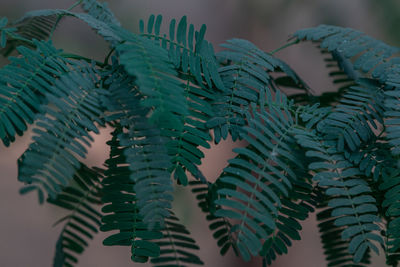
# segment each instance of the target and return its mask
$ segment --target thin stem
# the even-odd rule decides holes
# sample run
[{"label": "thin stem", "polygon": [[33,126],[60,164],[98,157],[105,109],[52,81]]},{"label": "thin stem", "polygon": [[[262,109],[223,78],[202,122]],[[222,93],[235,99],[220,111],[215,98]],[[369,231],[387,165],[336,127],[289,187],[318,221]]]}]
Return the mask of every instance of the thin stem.
[{"label": "thin stem", "polygon": [[271,55],[272,55],[280,51],[281,50],[282,50],[295,44],[297,44],[301,41],[298,39],[297,39],[296,40],[286,44],[276,49],[269,53]]},{"label": "thin stem", "polygon": [[109,58],[110,58],[114,51],[115,51],[116,47],[113,47],[109,52],[105,58],[105,59],[103,63],[103,65],[108,65]]},{"label": "thin stem", "polygon": [[[57,19],[54,25],[53,26],[49,36],[50,41],[51,40],[54,32],[58,25],[61,19],[64,15],[65,14],[61,14],[59,15],[58,15]],[[83,2],[83,0],[80,0],[76,2],[71,6],[66,10],[69,11],[70,11]]]},{"label": "thin stem", "polygon": [[102,67],[102,68],[108,65],[98,61],[82,56],[70,53],[62,53],[61,56],[65,58],[69,58],[74,59],[83,60],[89,63],[94,62],[95,62],[97,66]]}]

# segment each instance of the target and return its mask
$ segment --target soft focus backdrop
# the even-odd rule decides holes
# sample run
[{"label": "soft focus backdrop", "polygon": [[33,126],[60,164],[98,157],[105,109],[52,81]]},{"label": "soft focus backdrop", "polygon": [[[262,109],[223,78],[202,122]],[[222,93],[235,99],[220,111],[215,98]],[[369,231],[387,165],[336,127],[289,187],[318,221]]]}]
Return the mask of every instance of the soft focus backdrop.
[{"label": "soft focus backdrop", "polygon": [[[199,27],[204,22],[208,27],[206,38],[219,50],[218,45],[225,40],[236,37],[248,39],[266,51],[270,51],[284,44],[291,33],[302,28],[315,26],[319,24],[331,24],[355,28],[393,45],[399,45],[400,39],[398,32],[400,25],[400,2],[393,0],[284,0],[278,1],[252,0],[109,0],[109,6],[127,29],[137,31],[139,18],[147,19],[150,14],[163,14],[164,22],[187,15],[189,21]],[[0,267],[51,267],[55,245],[60,229],[51,225],[62,215],[62,211],[49,205],[38,206],[37,195],[19,196],[18,191],[21,186],[17,181],[17,160],[29,144],[31,137],[29,132],[9,148],[0,145]],[[261,266],[260,262],[245,263],[231,255],[223,258],[219,256],[217,247],[208,229],[208,225],[196,206],[195,200],[186,189],[177,187],[175,199],[175,212],[182,218],[201,248],[200,255],[206,266]],[[328,76],[318,50],[308,43],[289,48],[276,54],[290,64],[317,93],[332,90]],[[107,50],[106,44],[83,24],[73,19],[66,19],[54,36],[56,46],[65,50],[102,60]],[[273,266],[289,267],[294,266],[320,267],[326,266],[316,226],[315,215],[303,223],[302,241],[295,242],[288,255],[281,256]],[[130,262],[130,250],[125,247],[103,247],[101,243],[105,235],[99,234],[81,258],[79,266],[85,267],[90,266],[104,267],[113,266],[142,266]],[[0,16],[6,16],[10,19],[16,19],[31,9],[66,8],[73,4],[74,0],[0,0]],[[228,141],[207,151],[202,170],[208,179],[214,180],[226,164],[226,160],[232,155],[231,148],[239,145]],[[100,136],[96,136],[96,142],[89,154],[88,164],[101,166],[108,154],[108,149],[104,144],[109,138],[109,132],[106,128]],[[372,266],[385,266],[383,258],[375,257]]]}]

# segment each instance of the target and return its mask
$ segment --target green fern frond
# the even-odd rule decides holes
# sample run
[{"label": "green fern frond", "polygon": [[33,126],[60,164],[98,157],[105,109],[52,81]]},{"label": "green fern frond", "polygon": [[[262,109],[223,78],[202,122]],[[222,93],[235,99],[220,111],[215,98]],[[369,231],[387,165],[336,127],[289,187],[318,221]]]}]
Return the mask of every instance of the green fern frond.
[{"label": "green fern frond", "polygon": [[58,19],[58,15],[51,15],[47,16],[40,16],[18,20],[16,23],[12,23],[11,26],[14,28],[8,28],[4,30],[11,30],[13,34],[7,33],[8,37],[8,42],[1,48],[0,52],[5,58],[12,53],[18,46],[22,45],[30,47],[34,47],[31,42],[34,40],[47,40],[50,34]]},{"label": "green fern frond", "polygon": [[175,266],[184,267],[189,266],[185,264],[196,265],[202,265],[204,264],[201,260],[195,253],[199,248],[196,243],[195,240],[190,237],[190,233],[185,226],[179,223],[179,219],[174,216],[165,219],[165,225],[162,231],[164,237],[159,240],[154,241],[160,248],[160,256],[151,258],[151,263],[156,267]]},{"label": "green fern frond", "polygon": [[156,16],[152,15],[149,17],[146,27],[143,20],[140,21],[140,29],[141,35],[149,38],[155,40],[155,43],[168,50],[168,54],[171,61],[178,70],[192,75],[200,86],[203,87],[207,84],[208,88],[213,89],[214,85],[221,90],[225,90],[218,72],[218,65],[214,54],[214,50],[212,45],[204,39],[206,28],[204,24],[201,27],[200,31],[195,31],[193,24],[187,25],[187,20],[186,16],[181,18],[177,27],[176,24],[176,20],[172,19],[169,25],[169,39],[166,34],[161,34],[162,19],[161,15]]},{"label": "green fern frond", "polygon": [[[293,181],[292,183],[293,187],[288,197],[283,197],[281,200],[282,205],[279,209],[279,214],[276,220],[277,229],[264,243],[260,253],[266,265],[271,265],[273,261],[277,258],[277,255],[287,254],[289,248],[292,244],[292,240],[301,240],[300,233],[298,232],[302,230],[300,222],[308,218],[309,214],[314,211],[314,207],[316,207],[318,200],[317,196],[313,192],[313,186],[306,182],[302,181]],[[299,176],[302,173],[305,177],[309,176],[303,170],[298,173]]]},{"label": "green fern frond", "polygon": [[[387,228],[385,232],[385,252],[386,256],[387,264],[393,266],[397,266],[400,261],[400,236],[399,227],[400,219],[399,212],[400,201],[399,197],[400,183],[400,173],[398,169],[389,167],[383,171],[383,183],[378,187],[384,194],[384,199],[382,203],[382,206],[384,210],[384,216],[386,220]],[[396,165],[391,165],[394,167]]]},{"label": "green fern frond", "polygon": [[155,45],[154,42],[146,38],[132,34],[127,36],[127,42],[118,46],[117,50],[120,54],[121,63],[125,68],[128,73],[136,78],[136,84],[141,94],[147,97],[140,103],[143,107],[153,108],[150,121],[162,128],[175,129],[179,130],[183,127],[181,117],[186,116],[188,112],[187,105],[181,104],[186,102],[184,98],[184,88],[182,83],[175,78],[177,74],[173,66],[169,61],[168,55],[165,50]]},{"label": "green fern frond", "polygon": [[213,215],[216,209],[213,205],[213,196],[216,192],[216,184],[207,183],[205,184],[200,181],[192,181],[188,183],[191,185],[193,194],[195,194],[198,202],[198,205],[204,214],[206,214],[206,218],[209,223],[209,229],[214,232],[213,237],[217,240],[217,244],[220,249],[220,254],[225,255],[232,246],[234,253],[237,254],[237,250],[234,239],[230,231],[232,225],[227,219],[222,217],[220,218]]},{"label": "green fern frond", "polygon": [[119,25],[109,24],[101,20],[97,19],[91,15],[83,13],[79,13],[73,12],[66,10],[59,9],[55,10],[49,9],[47,10],[42,10],[32,11],[27,13],[20,19],[15,22],[17,24],[27,20],[29,20],[40,17],[48,17],[53,16],[62,17],[67,16],[76,18],[84,22],[89,26],[107,41],[111,43],[113,47],[122,41],[121,36],[125,30],[118,26]]},{"label": "green fern frond", "polygon": [[331,214],[333,210],[332,208],[328,208],[320,206],[324,209],[317,214],[317,219],[320,223],[318,225],[319,230],[324,251],[325,257],[329,267],[338,266],[366,267],[370,262],[370,255],[369,250],[365,253],[360,263],[354,263],[353,258],[348,249],[349,245],[349,240],[342,240],[341,234],[344,230],[343,227],[337,226],[335,223],[335,218],[331,217]]},{"label": "green fern frond", "polygon": [[102,220],[103,224],[100,229],[105,232],[112,231],[116,231],[104,240],[103,244],[107,246],[119,245],[124,246],[130,246],[132,255],[131,257],[132,261],[142,263],[148,261],[149,257],[157,257],[160,253],[160,248],[151,240],[162,238],[162,233],[156,229],[148,230],[148,225],[143,222],[143,216],[139,213],[134,182],[131,178],[131,172],[124,152],[126,147],[121,146],[117,136],[122,132],[122,127],[118,126],[113,134],[112,140],[107,143],[110,147],[110,158],[106,161],[107,169],[105,173],[106,177],[102,180],[103,188],[103,196],[102,201],[106,204],[101,210],[108,215],[103,215]]},{"label": "green fern frond", "polygon": [[172,164],[166,148],[168,138],[161,136],[160,130],[148,121],[149,108],[140,106],[143,100],[136,87],[126,87],[130,82],[130,76],[127,80],[125,75],[112,77],[110,89],[110,98],[113,106],[108,106],[118,112],[112,118],[117,119],[120,115],[120,120],[126,129],[118,136],[122,146],[126,147],[125,154],[131,171],[131,178],[135,185],[134,188],[136,193],[137,205],[145,223],[151,228],[157,224],[163,225],[164,218],[170,215],[169,211],[173,199],[172,194],[173,190],[171,176],[169,170]]},{"label": "green fern frond", "polygon": [[59,194],[56,199],[48,199],[48,202],[65,209],[70,213],[57,221],[55,225],[62,223],[64,224],[57,242],[55,256],[53,264],[54,267],[73,266],[78,262],[77,256],[83,253],[88,244],[87,239],[93,239],[93,235],[97,233],[101,223],[100,222],[101,214],[91,206],[101,204],[100,195],[100,181],[101,175],[97,170],[91,169],[82,164],[80,169],[76,173],[73,178],[74,183],[72,183]]},{"label": "green fern frond", "polygon": [[36,51],[22,46],[18,48],[21,57],[10,57],[11,63],[0,70],[0,138],[6,146],[15,140],[15,134],[22,135],[27,128],[27,124],[33,123],[35,119],[36,113],[41,112],[41,104],[46,103],[45,94],[52,91],[52,86],[56,79],[68,70],[65,60],[61,56],[61,50],[55,49],[51,43],[35,41]]},{"label": "green fern frond", "polygon": [[396,156],[400,154],[400,132],[399,128],[400,108],[399,102],[400,98],[400,74],[399,76],[400,66],[396,65],[388,75],[385,84],[385,100],[384,105],[386,110],[385,115],[385,122],[387,137],[388,141],[392,148],[391,153]]},{"label": "green fern frond", "polygon": [[211,46],[204,40],[205,28],[204,24],[199,33],[194,31],[194,26],[190,25],[188,31],[187,28],[186,16],[182,18],[178,25],[178,28],[175,35],[176,25],[175,19],[171,21],[170,28],[169,39],[165,36],[161,36],[160,29],[162,22],[162,17],[151,15],[148,21],[146,32],[144,24],[141,20],[141,29],[142,35],[155,41],[155,43],[168,51],[169,59],[173,63],[179,74],[179,78],[183,80],[185,101],[180,103],[188,108],[188,113],[183,120],[184,125],[182,129],[168,129],[168,135],[173,138],[168,144],[168,151],[172,159],[174,165],[170,170],[181,184],[185,185],[189,182],[186,173],[187,169],[194,177],[198,177],[198,168],[204,155],[199,147],[210,148],[209,142],[211,138],[209,131],[205,124],[213,115],[213,109],[209,103],[214,100],[213,83],[221,88],[222,84],[217,69],[217,65],[213,50],[208,51],[206,47]]},{"label": "green fern frond", "polygon": [[[240,130],[245,124],[245,118],[244,113],[251,103],[259,103],[260,97],[259,92],[272,91],[273,87],[273,78],[267,73],[280,69],[285,70],[289,76],[290,72],[288,66],[272,56],[260,50],[253,44],[248,41],[240,39],[231,39],[221,46],[227,49],[218,53],[217,56],[223,65],[219,70],[222,80],[226,89],[222,93],[214,102],[215,116],[207,122],[208,127],[213,129],[215,143],[219,143],[221,139],[226,139],[230,132],[233,140],[238,139]],[[291,77],[296,80],[296,76]]]},{"label": "green fern frond", "polygon": [[215,216],[229,218],[236,221],[230,231],[235,234],[236,244],[242,257],[246,260],[250,259],[251,255],[257,256],[261,249],[262,240],[268,239],[269,235],[277,228],[276,221],[279,210],[282,206],[281,196],[288,196],[293,181],[298,180],[293,168],[304,168],[294,154],[292,144],[296,142],[291,135],[292,129],[297,127],[296,115],[286,97],[277,91],[274,101],[271,95],[266,98],[267,105],[259,110],[255,103],[246,115],[248,126],[243,127],[242,138],[250,144],[244,148],[237,148],[232,150],[238,154],[236,158],[229,160],[229,164],[218,179],[229,186],[224,186],[218,190],[218,198],[214,203],[222,207],[216,210]]},{"label": "green fern frond", "polygon": [[305,155],[316,160],[309,165],[309,169],[315,172],[313,179],[318,182],[319,187],[326,188],[326,193],[330,198],[328,206],[332,208],[331,216],[336,219],[334,221],[335,225],[343,229],[341,236],[342,240],[349,240],[349,251],[354,257],[354,262],[359,263],[363,258],[368,248],[380,254],[374,242],[383,243],[383,239],[377,233],[380,229],[379,223],[380,219],[376,214],[378,210],[375,199],[372,195],[372,191],[370,187],[364,179],[360,170],[356,168],[339,153],[335,148],[336,144],[328,141],[321,143],[321,140],[314,131],[302,130],[296,130],[296,138],[299,144],[308,150]]},{"label": "green fern frond", "polygon": [[357,150],[362,144],[376,137],[372,129],[378,129],[378,125],[383,124],[384,110],[385,112],[383,91],[381,86],[372,80],[357,80],[357,86],[350,87],[340,100],[331,113],[318,127],[319,131],[324,134],[325,140],[334,140],[337,144],[337,151],[343,151],[346,149],[353,151]]},{"label": "green fern frond", "polygon": [[[73,71],[63,75],[60,79],[55,81],[54,85],[46,95],[46,97],[51,104],[42,108],[45,114],[39,114],[37,123],[33,131],[36,135],[32,137],[34,141],[29,147],[21,159],[19,170],[18,179],[22,182],[26,183],[28,188],[42,191],[42,186],[53,200],[69,182],[80,166],[79,162],[77,158],[85,158],[87,152],[87,148],[93,140],[89,132],[99,133],[96,124],[103,125],[101,117],[103,113],[100,101],[100,95],[107,93],[97,86],[98,80],[98,76],[88,64],[85,70]],[[22,192],[24,192],[29,189],[23,189]]]},{"label": "green fern frond", "polygon": [[101,3],[95,0],[83,0],[81,4],[83,10],[96,19],[109,24],[113,24],[118,26],[122,25],[120,23],[113,13],[108,7],[108,4],[105,2]]},{"label": "green fern frond", "polygon": [[385,75],[385,71],[399,60],[391,58],[393,55],[399,52],[399,48],[393,47],[366,35],[364,33],[348,28],[344,28],[336,26],[324,25],[317,26],[319,27],[305,29],[297,31],[293,36],[299,40],[319,41],[321,48],[325,48],[329,51],[336,51],[341,54],[346,58],[353,60],[353,68],[366,74],[370,74],[374,78],[382,79]]}]

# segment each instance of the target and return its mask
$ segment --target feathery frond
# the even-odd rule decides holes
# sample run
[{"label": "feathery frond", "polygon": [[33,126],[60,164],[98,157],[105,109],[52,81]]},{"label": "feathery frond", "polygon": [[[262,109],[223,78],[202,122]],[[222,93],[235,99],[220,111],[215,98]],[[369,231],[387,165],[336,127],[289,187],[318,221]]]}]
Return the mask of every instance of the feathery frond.
[{"label": "feathery frond", "polygon": [[172,164],[166,148],[167,138],[161,136],[160,130],[148,121],[149,109],[141,106],[143,100],[136,87],[128,87],[131,81],[129,76],[122,75],[112,76],[110,80],[111,85],[109,89],[110,93],[111,106],[108,106],[118,113],[112,117],[115,119],[119,116],[122,123],[126,129],[120,133],[119,138],[122,146],[126,147],[125,151],[125,155],[131,171],[131,179],[134,184],[134,189],[136,193],[137,205],[145,223],[151,228],[158,224],[162,226],[165,217],[170,215],[169,209],[172,207],[171,203],[173,199],[172,194],[173,190],[172,186],[171,175],[168,170]]},{"label": "feathery frond", "polygon": [[343,157],[329,141],[321,141],[321,138],[317,136],[315,132],[307,130],[298,130],[296,136],[299,144],[308,150],[305,155],[316,160],[309,165],[309,169],[315,172],[313,179],[318,182],[319,187],[326,188],[326,193],[330,198],[328,206],[332,208],[331,216],[335,219],[334,224],[342,229],[341,236],[342,240],[349,240],[349,251],[354,257],[354,262],[359,263],[363,258],[367,250],[370,249],[380,254],[374,242],[383,243],[383,239],[376,232],[381,230],[378,224],[381,220],[376,214],[378,210],[375,198],[371,195],[372,190],[365,180],[363,179],[362,174],[358,168],[354,168],[352,164]]},{"label": "feathery frond", "polygon": [[143,20],[140,21],[140,29],[141,35],[149,38],[155,40],[155,43],[168,50],[169,58],[176,68],[184,73],[190,73],[195,79],[198,85],[202,87],[206,84],[210,89],[214,88],[214,84],[219,90],[225,90],[218,72],[218,65],[214,54],[214,50],[212,45],[204,39],[206,28],[204,24],[201,27],[200,31],[195,31],[193,24],[187,25],[187,19],[184,15],[179,22],[177,27],[176,24],[176,20],[172,19],[169,25],[169,39],[166,34],[161,34],[162,19],[162,15],[155,16],[151,15],[148,20],[146,27]]},{"label": "feathery frond", "polygon": [[35,119],[36,113],[41,112],[41,105],[46,102],[44,95],[52,91],[52,87],[56,79],[68,70],[65,60],[60,56],[62,51],[55,49],[51,43],[35,41],[36,50],[32,50],[26,47],[19,47],[18,50],[21,56],[19,57],[10,57],[11,63],[7,65],[0,70],[0,137],[3,143],[7,146],[15,140],[15,134],[22,135],[27,128],[27,124],[33,123]]},{"label": "feathery frond", "polygon": [[73,266],[79,262],[77,256],[83,253],[88,244],[87,239],[93,239],[93,235],[97,233],[100,226],[100,222],[101,214],[91,205],[97,205],[101,204],[100,195],[100,183],[101,175],[98,170],[91,169],[82,164],[81,167],[73,177],[73,182],[60,193],[56,199],[49,199],[48,202],[65,209],[69,211],[69,213],[57,221],[55,225],[64,223],[57,243],[53,267]]},{"label": "feathery frond", "polygon": [[160,248],[151,240],[162,238],[162,233],[155,229],[149,230],[147,224],[143,222],[143,216],[139,213],[139,209],[137,205],[137,194],[135,190],[135,183],[131,178],[131,171],[124,152],[126,147],[121,146],[118,137],[122,129],[119,125],[114,132],[112,140],[107,143],[110,147],[110,158],[106,161],[107,169],[105,173],[106,177],[103,180],[103,196],[102,201],[106,204],[101,210],[108,215],[102,216],[102,225],[100,229],[105,232],[117,230],[103,241],[103,245],[110,246],[118,245],[125,246],[130,246],[132,255],[131,258],[133,262],[147,262],[150,257],[157,257],[160,253]]},{"label": "feathery frond", "polygon": [[180,223],[178,217],[172,216],[166,219],[164,227],[162,231],[164,237],[154,242],[160,247],[160,256],[151,258],[151,262],[154,267],[160,267],[173,266],[186,267],[186,264],[197,265],[203,265],[203,263],[199,257],[195,253],[199,248],[196,243],[195,240],[190,237],[190,232]]},{"label": "feathery frond", "polygon": [[18,178],[22,182],[26,183],[29,189],[25,189],[21,192],[28,190],[36,190],[41,191],[43,188],[49,195],[53,199],[61,192],[62,188],[68,185],[74,174],[80,167],[78,158],[85,158],[87,152],[87,148],[94,139],[90,136],[90,132],[99,133],[96,124],[103,125],[101,117],[103,113],[100,101],[100,95],[107,93],[97,86],[98,76],[88,64],[85,69],[70,72],[60,77],[54,84],[49,93],[46,93],[46,97],[52,104],[42,107],[45,114],[39,114],[37,123],[33,131],[36,135],[33,138],[34,142],[29,147],[21,159]]}]

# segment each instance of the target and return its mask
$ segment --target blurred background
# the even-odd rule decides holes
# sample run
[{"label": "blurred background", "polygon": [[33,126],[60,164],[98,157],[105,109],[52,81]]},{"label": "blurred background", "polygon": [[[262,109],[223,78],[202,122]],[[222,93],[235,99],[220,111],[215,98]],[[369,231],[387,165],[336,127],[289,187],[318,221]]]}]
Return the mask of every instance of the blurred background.
[{"label": "blurred background", "polygon": [[[108,4],[125,27],[133,31],[137,31],[139,18],[147,19],[150,14],[162,14],[166,25],[171,18],[179,18],[183,15],[187,15],[189,21],[199,28],[202,23],[208,24],[206,38],[215,45],[215,49],[219,51],[218,44],[235,37],[248,39],[265,51],[270,51],[285,44],[290,34],[301,28],[316,26],[323,23],[355,28],[393,45],[400,45],[400,35],[398,31],[400,24],[400,2],[395,0],[318,0],[285,0],[277,1],[255,0],[123,0],[109,0]],[[30,143],[31,135],[29,132],[9,148],[0,145],[0,267],[44,267],[51,266],[56,242],[60,228],[51,226],[62,215],[63,211],[48,205],[39,206],[36,195],[19,196],[18,191],[21,186],[17,181],[17,160]],[[196,202],[187,189],[177,187],[174,206],[177,214],[183,221],[191,232],[201,248],[200,255],[206,266],[262,266],[258,261],[246,263],[230,254],[226,257],[220,257],[217,247],[208,229],[208,224],[196,206]],[[333,89],[320,54],[311,43],[307,43],[288,48],[276,54],[292,66],[299,75],[318,93]],[[56,46],[70,52],[76,53],[102,60],[107,51],[107,45],[84,24],[73,19],[66,19],[54,36]],[[280,257],[272,266],[288,267],[295,266],[319,267],[326,266],[314,215],[303,223],[302,240],[294,243],[288,254]],[[129,247],[103,247],[101,243],[105,236],[100,233],[80,259],[79,267],[94,266],[100,267],[117,266],[143,266],[131,262]],[[0,0],[0,16],[7,16],[11,21],[34,9],[67,8],[73,4],[73,0]],[[209,180],[215,180],[232,155],[231,148],[241,145],[227,141],[222,144],[207,151],[202,170]],[[108,155],[108,149],[104,144],[109,138],[109,130],[105,129],[97,138],[86,162],[90,165],[101,166]],[[385,266],[384,259],[376,256],[373,260],[373,266]]]}]

